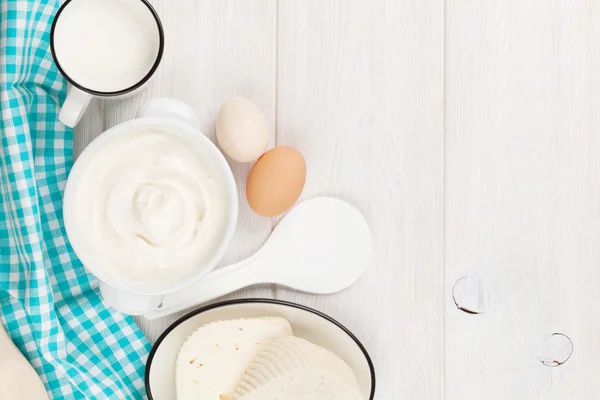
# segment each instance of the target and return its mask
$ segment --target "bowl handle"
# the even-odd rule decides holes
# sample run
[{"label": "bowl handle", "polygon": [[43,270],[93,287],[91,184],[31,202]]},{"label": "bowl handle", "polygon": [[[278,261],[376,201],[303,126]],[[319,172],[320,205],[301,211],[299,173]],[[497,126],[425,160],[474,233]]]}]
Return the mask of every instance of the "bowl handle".
[{"label": "bowl handle", "polygon": [[170,98],[158,98],[150,101],[143,105],[138,111],[135,118],[162,118],[175,119],[183,122],[189,125],[196,130],[200,131],[200,124],[198,116],[192,108],[182,101]]},{"label": "bowl handle", "polygon": [[106,304],[125,314],[134,315],[132,316],[142,315],[161,306],[164,296],[162,295],[139,295],[123,291],[108,284],[100,280],[99,284],[100,292],[105,303]]}]

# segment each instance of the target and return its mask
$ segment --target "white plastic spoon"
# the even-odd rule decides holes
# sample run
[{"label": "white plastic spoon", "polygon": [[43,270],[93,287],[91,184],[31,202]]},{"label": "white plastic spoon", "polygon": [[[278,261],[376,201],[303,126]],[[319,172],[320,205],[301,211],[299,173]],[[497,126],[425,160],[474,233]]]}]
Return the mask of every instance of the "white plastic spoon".
[{"label": "white plastic spoon", "polygon": [[165,295],[162,305],[144,316],[149,319],[155,319],[208,301],[251,285],[263,283],[272,283],[286,286],[300,291],[321,294],[338,292],[353,284],[362,274],[368,265],[372,244],[370,229],[360,212],[345,202],[331,198],[316,198],[304,202],[292,209],[279,223],[261,249],[245,261],[214,271],[193,285],[181,291]]},{"label": "white plastic spoon", "polygon": [[35,399],[44,400],[48,398],[45,388],[40,378],[32,367],[25,358],[14,345],[0,322],[0,399],[23,400],[28,400]]}]

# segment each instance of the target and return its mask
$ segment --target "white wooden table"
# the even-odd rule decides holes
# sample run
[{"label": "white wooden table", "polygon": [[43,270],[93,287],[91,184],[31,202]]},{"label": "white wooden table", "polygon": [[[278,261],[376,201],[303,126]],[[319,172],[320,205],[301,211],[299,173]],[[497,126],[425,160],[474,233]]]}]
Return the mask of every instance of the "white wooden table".
[{"label": "white wooden table", "polygon": [[[365,276],[351,289],[333,296],[312,296],[277,287],[253,287],[231,296],[271,297],[298,302],[324,311],[348,326],[365,343],[376,364],[378,383],[377,399],[598,400],[600,394],[600,1],[594,0],[286,0],[153,0],[165,26],[167,45],[162,65],[150,88],[140,96],[121,102],[96,102],[77,131],[78,150],[105,129],[133,117],[138,107],[148,99],[169,95],[189,103],[199,113],[205,134],[214,136],[213,120],[222,101],[239,94],[259,104],[271,124],[271,144],[290,144],[302,150],[310,169],[303,199],[319,195],[335,195],[359,207],[370,223],[376,240],[372,264]],[[276,221],[255,216],[244,201],[244,184],[250,165],[234,164],[242,204],[238,230],[224,264],[249,256],[264,242]],[[475,305],[464,292],[456,294],[461,307],[484,313],[476,315],[458,310],[453,300],[453,284],[465,275],[482,284],[478,290],[488,298]],[[574,345],[573,355],[560,367],[544,366],[537,356],[563,362],[571,350],[540,347],[540,343],[554,333],[564,333]],[[137,320],[153,341],[177,316],[151,322]]]}]

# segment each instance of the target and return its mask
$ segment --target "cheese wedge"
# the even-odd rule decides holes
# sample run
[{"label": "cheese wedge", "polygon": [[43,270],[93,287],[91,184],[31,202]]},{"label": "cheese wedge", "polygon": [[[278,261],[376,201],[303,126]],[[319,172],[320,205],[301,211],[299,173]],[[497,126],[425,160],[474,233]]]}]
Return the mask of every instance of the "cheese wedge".
[{"label": "cheese wedge", "polygon": [[228,394],[232,392],[243,377],[249,364],[262,348],[274,339],[292,335],[292,329],[288,321],[282,318],[272,317],[267,318],[241,319],[215,322],[201,327],[186,340],[179,352],[176,365],[176,388],[178,400],[217,400],[226,399]]},{"label": "cheese wedge", "polygon": [[364,400],[361,396],[356,378],[350,367],[341,359],[329,351],[303,339],[290,336],[275,340],[263,348],[250,365],[244,377],[232,395],[233,400]]}]

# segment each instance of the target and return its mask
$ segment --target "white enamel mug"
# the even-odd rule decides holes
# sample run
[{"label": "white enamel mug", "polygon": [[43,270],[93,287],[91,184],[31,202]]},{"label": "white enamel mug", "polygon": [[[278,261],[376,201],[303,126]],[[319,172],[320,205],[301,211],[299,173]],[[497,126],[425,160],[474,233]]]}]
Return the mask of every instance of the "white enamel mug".
[{"label": "white enamel mug", "polygon": [[[213,142],[200,132],[198,117],[188,105],[175,99],[164,98],[150,101],[140,108],[135,119],[124,122],[104,132],[89,144],[77,159],[69,175],[63,197],[63,213],[66,232],[74,251],[87,270],[99,279],[100,291],[105,302],[119,311],[132,315],[141,315],[160,306],[166,294],[181,290],[193,284],[213,270],[222,258],[233,236],[237,224],[238,208],[238,194],[233,174],[225,158]],[[227,204],[227,218],[209,257],[184,276],[157,284],[148,285],[143,282],[133,282],[129,279],[121,279],[108,272],[102,262],[95,257],[97,253],[90,251],[89,243],[90,227],[78,218],[75,208],[77,204],[77,190],[86,178],[87,166],[94,162],[98,153],[116,142],[124,142],[133,135],[148,131],[159,131],[174,135],[203,150],[204,156],[209,158],[214,168],[214,179],[218,179],[222,183],[226,193],[224,200]]]},{"label": "white enamel mug", "polygon": [[97,96],[106,99],[117,99],[130,96],[140,91],[147,83],[159,66],[164,48],[164,34],[162,25],[156,12],[146,0],[67,0],[61,7],[54,19],[51,30],[51,51],[58,69],[70,84],[67,96],[61,108],[58,120],[72,128],[79,122],[92,99]]}]

